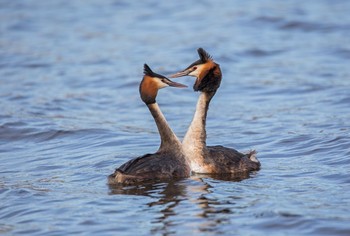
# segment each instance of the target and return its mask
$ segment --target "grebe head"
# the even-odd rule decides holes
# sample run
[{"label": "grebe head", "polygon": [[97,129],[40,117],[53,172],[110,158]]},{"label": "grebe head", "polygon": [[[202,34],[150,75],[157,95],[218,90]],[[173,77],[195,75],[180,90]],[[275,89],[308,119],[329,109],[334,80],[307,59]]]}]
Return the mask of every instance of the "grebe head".
[{"label": "grebe head", "polygon": [[158,90],[168,86],[183,88],[188,86],[178,83],[174,82],[162,75],[154,73],[147,64],[144,64],[144,75],[143,79],[140,84],[139,90],[142,101],[146,103],[147,104],[151,104],[156,102],[156,98]]},{"label": "grebe head", "polygon": [[209,92],[215,92],[220,86],[222,76],[219,64],[215,63],[211,56],[202,48],[198,48],[198,52],[200,59],[196,61],[189,66],[185,69],[170,76],[171,78],[175,78],[183,76],[192,76],[197,78],[193,87],[194,91]]}]

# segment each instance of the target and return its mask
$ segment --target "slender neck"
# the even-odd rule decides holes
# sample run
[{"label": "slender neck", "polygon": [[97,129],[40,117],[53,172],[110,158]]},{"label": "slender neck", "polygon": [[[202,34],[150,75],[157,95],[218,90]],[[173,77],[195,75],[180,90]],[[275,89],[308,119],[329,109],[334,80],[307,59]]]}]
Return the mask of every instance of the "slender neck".
[{"label": "slender neck", "polygon": [[147,104],[148,107],[154,119],[158,129],[160,135],[161,143],[158,151],[169,150],[173,150],[177,148],[177,147],[181,147],[181,143],[175,134],[169,126],[166,120],[157,103],[153,103],[151,104]]},{"label": "slender neck", "polygon": [[188,129],[183,141],[184,146],[198,148],[201,150],[205,150],[206,146],[206,127],[205,129],[206,124],[207,112],[209,108],[209,104],[211,100],[215,93],[216,92],[201,92],[196,106],[196,110],[193,118],[189,128]]}]

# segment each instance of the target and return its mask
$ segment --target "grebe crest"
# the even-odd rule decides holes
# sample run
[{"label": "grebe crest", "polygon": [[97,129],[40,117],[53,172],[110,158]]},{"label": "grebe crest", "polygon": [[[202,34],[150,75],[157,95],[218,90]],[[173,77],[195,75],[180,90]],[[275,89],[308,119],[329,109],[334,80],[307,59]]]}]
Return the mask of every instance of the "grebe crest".
[{"label": "grebe crest", "polygon": [[189,76],[196,77],[196,80],[193,86],[194,91],[209,92],[215,92],[220,87],[221,81],[222,76],[221,71],[219,64],[215,63],[212,57],[209,53],[206,52],[202,47],[197,50],[199,57],[199,59],[183,70],[170,76],[171,78],[175,78],[183,76]]},{"label": "grebe crest", "polygon": [[174,82],[162,75],[153,72],[147,64],[144,64],[144,75],[143,79],[140,84],[139,90],[142,101],[147,104],[151,104],[156,102],[156,98],[157,96],[158,90],[164,88],[168,86],[174,87],[178,87],[183,88],[188,86],[178,83]]}]

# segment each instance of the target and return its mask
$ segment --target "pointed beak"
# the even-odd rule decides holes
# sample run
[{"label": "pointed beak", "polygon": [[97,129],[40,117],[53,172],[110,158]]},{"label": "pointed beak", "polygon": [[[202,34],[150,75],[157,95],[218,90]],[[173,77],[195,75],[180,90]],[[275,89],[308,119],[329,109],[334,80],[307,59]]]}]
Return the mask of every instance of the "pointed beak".
[{"label": "pointed beak", "polygon": [[184,88],[189,87],[185,85],[180,83],[174,82],[169,79],[168,79],[164,81],[166,84],[172,87]]},{"label": "pointed beak", "polygon": [[176,78],[184,76],[186,76],[192,72],[190,69],[186,69],[186,70],[178,72],[169,76],[171,78]]}]

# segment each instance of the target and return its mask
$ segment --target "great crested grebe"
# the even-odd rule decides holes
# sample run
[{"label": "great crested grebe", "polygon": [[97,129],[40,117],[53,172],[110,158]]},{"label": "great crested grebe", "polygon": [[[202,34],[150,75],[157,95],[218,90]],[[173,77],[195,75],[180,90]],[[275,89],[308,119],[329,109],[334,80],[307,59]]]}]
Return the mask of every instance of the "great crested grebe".
[{"label": "great crested grebe", "polygon": [[142,101],[147,105],[155,121],[160,135],[161,143],[157,152],[153,154],[148,154],[133,159],[127,162],[116,169],[114,173],[110,175],[108,179],[110,184],[122,183],[129,184],[151,180],[155,180],[173,178],[181,178],[190,176],[191,170],[183,151],[181,143],[168,124],[156,101],[158,90],[168,86],[177,87],[188,87],[185,85],[174,82],[163,76],[155,73],[145,63],[144,68],[144,77],[140,84],[139,90]]},{"label": "great crested grebe", "polygon": [[195,113],[193,119],[183,140],[183,149],[190,163],[191,170],[196,173],[217,174],[226,173],[237,174],[260,169],[260,163],[256,157],[256,151],[251,151],[247,154],[243,154],[234,149],[221,146],[206,146],[206,129],[205,127],[208,108],[211,100],[220,86],[222,75],[219,64],[215,63],[210,55],[203,49],[199,47],[198,52],[200,59],[193,63],[184,70],[170,76],[171,78],[175,78],[188,75],[196,78],[193,89],[201,92],[198,100]]}]

